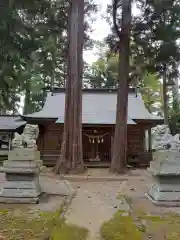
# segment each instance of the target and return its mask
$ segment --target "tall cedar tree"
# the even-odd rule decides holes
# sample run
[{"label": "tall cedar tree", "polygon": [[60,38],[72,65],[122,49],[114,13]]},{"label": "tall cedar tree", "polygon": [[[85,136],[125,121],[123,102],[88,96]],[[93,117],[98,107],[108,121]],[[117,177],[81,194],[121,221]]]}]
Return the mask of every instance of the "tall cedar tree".
[{"label": "tall cedar tree", "polygon": [[172,79],[176,78],[178,74],[178,68],[180,60],[180,50],[179,46],[180,32],[179,26],[180,22],[180,1],[172,0],[165,1],[163,0],[152,0],[150,1],[146,0],[142,0],[140,5],[141,16],[136,18],[134,25],[133,34],[136,44],[140,46],[143,50],[143,54],[146,62],[148,63],[146,67],[148,71],[152,71],[158,74],[159,77],[163,79],[163,100],[164,120],[166,124],[168,124],[169,106],[168,97],[167,93],[169,89],[168,86],[172,84]]},{"label": "tall cedar tree", "polygon": [[128,91],[129,71],[129,67],[130,45],[130,40],[131,18],[131,0],[122,0],[122,12],[121,31],[119,31],[116,21],[117,21],[116,17],[118,5],[119,0],[114,0],[113,7],[113,19],[114,27],[118,36],[120,41],[119,54],[119,81],[118,85],[117,104],[116,122],[114,140],[113,144],[112,159],[110,171],[120,173],[124,171],[126,165],[127,151],[127,119],[128,97]]},{"label": "tall cedar tree", "polygon": [[65,109],[65,114],[64,129],[60,156],[54,169],[56,173],[65,173],[71,171],[75,172],[79,172],[84,170],[83,158],[82,153],[82,84],[83,62],[82,55],[83,51],[84,33],[84,0],[72,0],[70,4],[69,15],[69,27],[68,36],[69,40],[68,55],[68,74],[66,86]]}]

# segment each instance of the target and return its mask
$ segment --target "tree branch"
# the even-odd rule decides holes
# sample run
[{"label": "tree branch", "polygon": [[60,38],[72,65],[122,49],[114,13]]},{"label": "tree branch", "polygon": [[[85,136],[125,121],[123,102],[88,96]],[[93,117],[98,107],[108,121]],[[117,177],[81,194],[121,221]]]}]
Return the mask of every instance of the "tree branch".
[{"label": "tree branch", "polygon": [[113,0],[113,23],[115,32],[119,38],[120,40],[120,35],[121,35],[118,27],[116,19],[117,19],[117,14],[118,4],[119,0]]}]

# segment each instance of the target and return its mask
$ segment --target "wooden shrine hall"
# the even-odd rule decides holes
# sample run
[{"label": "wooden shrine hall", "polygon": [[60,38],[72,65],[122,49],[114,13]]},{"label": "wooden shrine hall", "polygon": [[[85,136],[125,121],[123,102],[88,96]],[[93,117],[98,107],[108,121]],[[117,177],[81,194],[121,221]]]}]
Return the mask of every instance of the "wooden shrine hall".
[{"label": "wooden shrine hall", "polygon": [[[111,161],[111,148],[115,127],[116,115],[117,89],[83,89],[82,98],[82,133],[83,153],[84,161],[86,166],[98,166],[102,167],[109,166]],[[60,153],[62,135],[63,133],[64,112],[65,106],[65,89],[60,88],[58,89],[54,89],[53,92],[47,92],[47,96],[43,108],[38,112],[23,116],[24,120],[31,124],[38,124],[40,131],[39,137],[37,142],[39,150],[40,150],[42,159],[47,166],[53,166]],[[136,166],[143,165],[147,166],[151,159],[151,128],[159,124],[163,123],[163,119],[157,116],[150,114],[146,108],[142,99],[141,95],[137,94],[135,88],[129,88],[128,101],[128,163],[136,165]]]}]

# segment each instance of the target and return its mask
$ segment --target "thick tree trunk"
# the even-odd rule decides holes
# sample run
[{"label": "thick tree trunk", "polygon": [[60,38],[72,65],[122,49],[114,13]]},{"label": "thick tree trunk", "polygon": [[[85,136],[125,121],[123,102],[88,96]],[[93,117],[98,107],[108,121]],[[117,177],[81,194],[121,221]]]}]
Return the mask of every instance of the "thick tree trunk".
[{"label": "thick tree trunk", "polygon": [[175,79],[174,80],[174,86],[173,84],[172,89],[173,101],[177,103],[178,105],[180,102],[179,89],[178,78],[177,78]]},{"label": "thick tree trunk", "polygon": [[31,96],[30,87],[30,83],[29,79],[27,79],[25,85],[25,96],[24,105],[23,114],[27,114],[31,113]]},{"label": "thick tree trunk", "polygon": [[76,172],[80,172],[84,170],[84,166],[82,152],[82,82],[83,62],[82,55],[83,51],[84,35],[84,0],[71,0],[70,6],[69,17],[69,39],[68,62],[68,73],[66,85],[65,110],[64,131],[62,140],[60,157],[54,169],[56,173],[65,173],[70,171]]},{"label": "thick tree trunk", "polygon": [[164,124],[168,125],[168,103],[167,88],[167,73],[166,66],[164,66],[163,82],[163,104],[164,120]]},{"label": "thick tree trunk", "polygon": [[127,120],[128,98],[128,92],[129,70],[129,65],[130,45],[129,47],[130,39],[131,17],[131,0],[122,0],[122,19],[120,37],[120,41],[119,64],[119,79],[117,99],[117,110],[116,119],[115,134],[113,144],[112,161],[110,170],[113,172],[122,173],[126,167],[127,155]]}]

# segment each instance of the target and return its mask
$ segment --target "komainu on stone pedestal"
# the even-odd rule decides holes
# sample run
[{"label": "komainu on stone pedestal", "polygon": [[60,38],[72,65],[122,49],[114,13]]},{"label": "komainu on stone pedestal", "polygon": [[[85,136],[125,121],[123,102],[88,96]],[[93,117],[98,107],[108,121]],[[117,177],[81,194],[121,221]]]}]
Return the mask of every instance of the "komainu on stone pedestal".
[{"label": "komainu on stone pedestal", "polygon": [[150,166],[149,171],[152,175],[154,179],[154,183],[150,189],[147,195],[150,200],[156,205],[174,207],[180,206],[180,152],[176,150],[160,150],[162,151],[157,151],[153,153],[153,161],[152,161]]},{"label": "komainu on stone pedestal", "polygon": [[38,175],[40,170],[40,165],[38,160],[39,158],[39,152],[33,149],[29,149],[17,148],[11,151],[10,151],[8,156],[8,160],[4,162],[2,170],[5,174],[6,182],[5,180],[3,188],[0,194],[0,202],[3,203],[38,203],[41,192]]},{"label": "komainu on stone pedestal", "polygon": [[42,164],[40,160],[40,153],[41,152],[37,151],[36,140],[38,135],[38,131],[36,126],[31,125],[26,125],[26,126],[22,135],[16,135],[14,141],[13,139],[12,145],[13,149],[9,152],[7,161],[4,161],[2,170],[5,174],[6,181],[5,181],[2,189],[0,195],[0,203],[38,203],[41,192],[38,175],[39,175],[40,168]]}]

